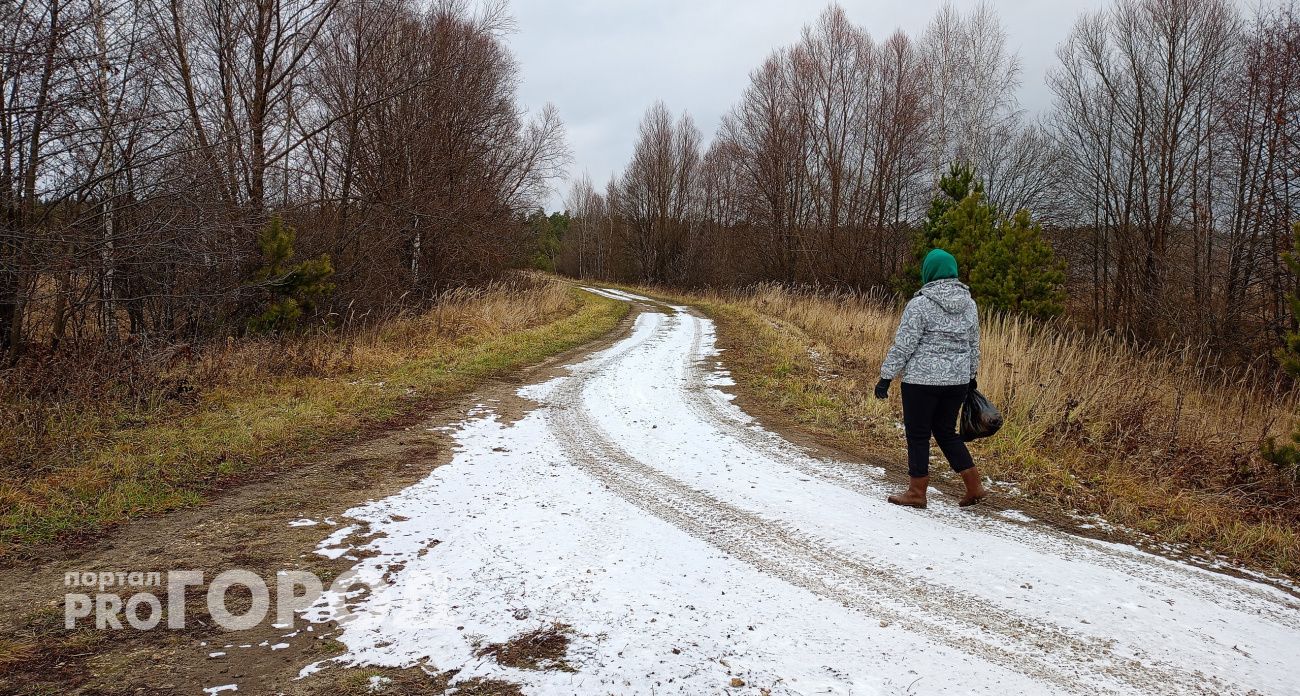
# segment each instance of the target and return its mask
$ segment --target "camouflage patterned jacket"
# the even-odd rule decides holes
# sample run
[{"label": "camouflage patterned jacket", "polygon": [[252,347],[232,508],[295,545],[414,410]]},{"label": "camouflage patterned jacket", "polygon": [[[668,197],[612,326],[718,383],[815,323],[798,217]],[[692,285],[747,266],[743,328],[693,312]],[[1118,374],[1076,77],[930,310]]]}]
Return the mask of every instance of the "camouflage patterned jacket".
[{"label": "camouflage patterned jacket", "polygon": [[980,358],[979,320],[976,306],[966,286],[955,279],[942,279],[927,284],[908,302],[894,340],[880,371],[881,379],[893,379],[901,373],[905,383],[927,385],[955,385],[968,383],[977,374]]}]

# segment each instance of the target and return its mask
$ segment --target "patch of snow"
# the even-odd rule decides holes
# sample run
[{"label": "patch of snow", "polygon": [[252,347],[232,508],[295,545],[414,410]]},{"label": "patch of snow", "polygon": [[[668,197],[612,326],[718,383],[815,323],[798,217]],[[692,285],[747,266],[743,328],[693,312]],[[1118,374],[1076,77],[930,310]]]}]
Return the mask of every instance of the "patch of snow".
[{"label": "patch of snow", "polygon": [[608,299],[623,300],[628,299],[615,294],[616,291],[597,288],[583,287],[581,289],[606,298]]},{"label": "patch of snow", "polygon": [[310,663],[301,669],[295,680],[300,680],[324,670],[329,662],[333,660],[322,660],[312,663]]},{"label": "patch of snow", "polygon": [[307,518],[294,519],[288,523],[289,526],[294,527],[316,526],[318,523],[314,520]]},{"label": "patch of snow", "polygon": [[238,691],[238,684],[228,684],[219,686],[207,687],[202,690],[209,696],[214,696],[223,692],[229,691],[234,692]]},{"label": "patch of snow", "polygon": [[344,544],[344,540],[348,538],[357,528],[355,525],[349,525],[337,529],[318,545],[316,553],[331,560],[339,558],[350,551],[352,548]]}]

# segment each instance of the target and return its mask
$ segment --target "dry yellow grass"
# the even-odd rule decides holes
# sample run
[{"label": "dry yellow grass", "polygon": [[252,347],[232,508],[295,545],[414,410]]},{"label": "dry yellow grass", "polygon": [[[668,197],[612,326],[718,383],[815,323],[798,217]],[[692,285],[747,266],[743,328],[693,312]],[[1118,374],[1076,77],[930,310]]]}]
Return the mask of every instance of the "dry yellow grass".
[{"label": "dry yellow grass", "polygon": [[[1207,368],[1210,355],[1193,349],[1140,351],[1120,341],[1009,317],[984,317],[980,387],[1004,412],[1007,424],[998,435],[974,446],[983,469],[997,480],[1014,483],[1023,493],[1066,509],[1101,516],[1114,523],[1267,570],[1300,576],[1300,501],[1295,480],[1260,459],[1256,450],[1263,437],[1285,433],[1297,410],[1297,396],[1248,371],[1231,377]],[[742,386],[811,429],[859,447],[897,450],[902,443],[894,424],[902,413],[896,389],[887,405],[870,397],[878,369],[898,323],[899,308],[887,298],[845,294],[827,295],[765,286],[741,291],[678,298],[697,303],[718,319],[720,337],[731,344],[736,376]]]},{"label": "dry yellow grass", "polygon": [[347,333],[276,339],[251,339],[193,350],[193,355],[127,361],[118,373],[102,374],[120,364],[105,360],[101,368],[76,374],[26,375],[26,382],[9,381],[0,390],[0,556],[14,547],[89,533],[136,516],[198,503],[207,490],[236,481],[241,474],[302,453],[323,441],[398,415],[424,401],[467,392],[483,379],[534,362],[597,337],[612,328],[628,309],[625,304],[577,291],[552,279],[533,277],[480,290],[448,293],[429,311],[388,320]]}]

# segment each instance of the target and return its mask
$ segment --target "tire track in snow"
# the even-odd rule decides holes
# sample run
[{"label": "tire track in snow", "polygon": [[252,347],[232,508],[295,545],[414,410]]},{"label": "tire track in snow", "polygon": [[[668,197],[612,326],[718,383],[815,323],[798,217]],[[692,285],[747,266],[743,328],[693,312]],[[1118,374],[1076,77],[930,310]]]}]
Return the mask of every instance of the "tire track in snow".
[{"label": "tire track in snow", "polygon": [[[1170,587],[1208,601],[1215,601],[1226,592],[1246,594],[1258,602],[1240,607],[1244,611],[1300,632],[1300,601],[1279,598],[1271,589],[1243,585],[1226,576],[1112,544],[1069,534],[1045,525],[1029,528],[950,507],[933,505],[922,514],[938,517],[951,526],[1004,539],[1050,554],[1059,553],[1063,541],[1081,553],[1079,561],[1117,571],[1135,579]],[[688,377],[683,393],[687,403],[700,419],[709,422],[755,450],[777,453],[784,464],[803,474],[859,494],[874,497],[882,497],[894,491],[878,479],[850,469],[842,463],[809,456],[795,445],[776,434],[755,425],[751,418],[731,404],[715,398],[718,393],[708,383],[709,372],[703,364],[710,356],[703,348],[703,320],[685,307],[660,305],[691,319],[692,340],[690,352],[683,356]]]},{"label": "tire track in snow", "polygon": [[[552,405],[548,419],[554,431],[573,454],[578,465],[617,494],[647,512],[761,570],[845,606],[923,634],[960,651],[976,651],[990,662],[1052,684],[1062,691],[1081,693],[1112,689],[1106,682],[1083,684],[1091,678],[1078,665],[1091,662],[1092,670],[1145,693],[1184,694],[1224,694],[1234,690],[1212,677],[1142,662],[1141,656],[1127,658],[1111,654],[1112,641],[1083,637],[1038,619],[1021,616],[979,598],[936,585],[892,565],[842,552],[804,533],[735,506],[681,482],[628,454],[594,423],[582,394],[594,378],[618,366],[630,353],[664,340],[664,335],[691,315],[679,311],[674,315],[655,314],[656,327],[638,340],[627,342],[595,363],[578,366],[544,401]],[[964,631],[950,629],[956,621],[964,624]],[[692,343],[698,356],[699,331]]]},{"label": "tire track in snow", "polygon": [[[347,512],[372,526],[374,538],[355,550],[363,576],[392,576],[392,586],[356,601],[360,620],[343,626],[338,638],[348,650],[330,663],[458,670],[459,678],[488,677],[517,682],[530,694],[716,692],[738,671],[755,688],[771,685],[772,693],[912,693],[914,685],[934,693],[1293,693],[1294,601],[1281,593],[1130,550],[1015,524],[941,503],[924,512],[884,505],[882,482],[844,462],[823,459],[762,428],[720,392],[712,323],[691,311],[627,293],[599,290],[598,294],[646,307],[631,334],[569,367],[569,374],[516,391],[540,406],[504,425],[489,408],[471,412],[457,430],[457,455],[417,485]],[[572,673],[526,673],[474,657],[483,640],[506,640],[541,620],[573,626]],[[430,577],[445,581],[428,593]]]}]

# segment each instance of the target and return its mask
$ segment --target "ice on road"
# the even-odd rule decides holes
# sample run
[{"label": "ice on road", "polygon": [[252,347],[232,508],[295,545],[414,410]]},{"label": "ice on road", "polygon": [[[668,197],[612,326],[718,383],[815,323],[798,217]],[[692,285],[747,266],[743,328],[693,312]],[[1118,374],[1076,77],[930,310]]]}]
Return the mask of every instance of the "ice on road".
[{"label": "ice on road", "polygon": [[[725,395],[712,322],[686,308],[660,305],[618,290],[592,289],[599,294],[644,305],[629,336],[567,368],[569,374],[519,390],[537,406],[513,423],[482,407],[455,429],[456,456],[414,486],[346,513],[369,531],[355,548],[340,545],[349,528],[322,542],[321,553],[357,557],[356,574],[376,587],[355,597],[327,596],[308,616],[325,620],[345,603],[353,611],[336,636],[348,650],[338,658],[306,667],[304,674],[342,664],[457,670],[453,681],[503,678],[537,694],[1005,694],[1110,693],[1191,694],[1300,694],[1300,601],[1278,589],[1173,562],[1129,547],[1069,536],[1020,517],[957,509],[954,500],[936,494],[927,511],[887,505],[887,486],[878,469],[814,456],[759,426]],[[565,627],[571,641],[561,669],[504,667],[479,648],[553,625]]]}]

